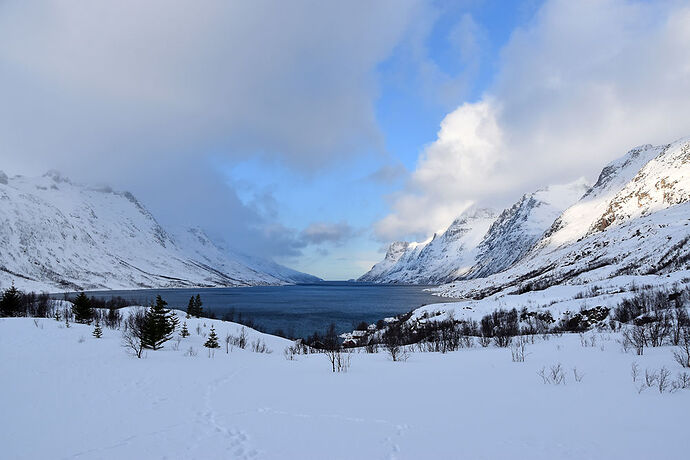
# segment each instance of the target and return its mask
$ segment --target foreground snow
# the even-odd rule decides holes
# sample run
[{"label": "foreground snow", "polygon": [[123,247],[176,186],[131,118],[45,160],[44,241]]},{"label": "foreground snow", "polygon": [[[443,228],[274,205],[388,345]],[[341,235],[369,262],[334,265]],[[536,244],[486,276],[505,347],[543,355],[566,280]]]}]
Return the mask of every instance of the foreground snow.
[{"label": "foreground snow", "polygon": [[[412,353],[406,362],[391,362],[385,354],[352,354],[350,371],[334,375],[324,355],[298,355],[295,362],[284,359],[282,352],[290,341],[249,331],[249,341],[261,338],[274,353],[261,354],[235,348],[228,354],[222,348],[210,359],[196,330],[197,323],[206,333],[213,323],[219,336],[239,333],[239,325],[210,320],[186,320],[192,336],[182,341],[177,352],[170,345],[139,360],[128,356],[120,344],[120,332],[105,328],[103,339],[92,338],[90,326],[74,325],[68,328],[52,319],[0,318],[0,396],[4,459],[73,458],[85,459],[160,458],[370,459],[475,458],[600,458],[605,459],[686,458],[690,448],[686,422],[690,401],[690,390],[662,394],[650,388],[640,393],[630,374],[632,362],[638,363],[641,370],[665,367],[675,375],[682,369],[673,361],[669,347],[646,349],[643,357],[622,353],[615,334],[597,334],[595,347],[582,347],[578,335],[566,335],[528,345],[526,363],[512,363],[510,349],[474,348],[446,354]],[[537,374],[540,369],[560,362],[567,373],[566,385],[545,385]],[[585,375],[580,383],[574,380],[572,368]],[[196,356],[184,356],[190,346],[199,352]]]}]

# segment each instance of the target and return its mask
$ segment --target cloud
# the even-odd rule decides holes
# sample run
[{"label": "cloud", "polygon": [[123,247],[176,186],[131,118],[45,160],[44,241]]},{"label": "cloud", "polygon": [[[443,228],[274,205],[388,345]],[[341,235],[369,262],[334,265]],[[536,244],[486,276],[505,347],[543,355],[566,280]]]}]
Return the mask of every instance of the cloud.
[{"label": "cloud", "polygon": [[86,3],[70,0],[33,3],[11,0],[0,2],[0,159],[6,172],[36,175],[55,168],[81,183],[110,183],[114,188],[132,190],[163,222],[198,225],[246,250],[263,255],[295,254],[302,244],[298,230],[275,226],[276,206],[268,196],[247,204],[238,198],[234,188],[213,165],[260,157],[308,175],[358,155],[383,151],[382,137],[375,118],[374,103],[377,96],[377,65],[390,55],[423,5],[419,1],[341,2],[292,1],[288,3],[259,0],[250,2],[155,0],[90,1]]},{"label": "cloud", "polygon": [[479,102],[463,104],[444,118],[436,140],[424,150],[410,179],[402,190],[391,197],[392,213],[376,224],[377,235],[383,239],[426,236],[446,226],[472,202],[505,206],[522,194],[543,185],[571,180],[581,176],[594,177],[606,162],[624,154],[629,149],[642,143],[665,143],[690,134],[690,106],[685,95],[690,94],[690,31],[684,25],[690,23],[690,7],[680,2],[645,2],[614,0],[587,0],[579,2],[554,0],[544,3],[528,26],[515,31],[504,48],[496,81]]},{"label": "cloud", "polygon": [[369,182],[386,185],[394,184],[405,178],[409,173],[403,164],[399,163],[394,163],[392,164],[386,164],[362,179],[365,182]]},{"label": "cloud", "polygon": [[205,1],[191,8],[187,2],[156,0],[141,2],[135,0],[79,2],[69,0],[36,4],[16,1],[4,2],[0,10],[0,59],[2,63],[0,127],[4,152],[32,156],[37,161],[62,159],[99,167],[104,155],[113,154],[109,163],[117,165],[143,157],[163,161],[170,155],[202,156],[206,149],[233,157],[261,154],[303,168],[319,167],[347,154],[381,148],[381,135],[375,121],[373,101],[377,92],[374,67],[389,54],[405,32],[417,3],[413,2],[363,2],[359,5],[303,1],[287,4],[264,1],[246,2]]},{"label": "cloud", "polygon": [[358,234],[351,226],[344,222],[335,223],[321,222],[311,224],[301,232],[301,240],[306,244],[317,245],[327,243],[335,245],[341,245],[353,238]]}]

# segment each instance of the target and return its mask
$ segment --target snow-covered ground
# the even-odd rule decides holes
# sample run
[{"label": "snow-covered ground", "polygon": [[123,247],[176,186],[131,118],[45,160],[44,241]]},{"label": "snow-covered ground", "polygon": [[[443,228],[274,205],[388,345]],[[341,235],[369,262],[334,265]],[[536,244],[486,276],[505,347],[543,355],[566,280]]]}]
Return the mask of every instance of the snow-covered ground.
[{"label": "snow-covered ground", "polygon": [[[690,389],[661,394],[653,388],[637,393],[646,369],[668,368],[674,378],[682,369],[674,362],[670,347],[646,348],[644,356],[623,353],[614,333],[587,333],[595,336],[595,346],[583,347],[579,336],[568,334],[528,344],[526,362],[512,362],[510,349],[476,347],[446,354],[412,352],[406,362],[393,362],[384,354],[353,353],[349,372],[333,374],[324,354],[300,355],[290,362],[282,354],[289,341],[249,330],[249,341],[261,338],[274,353],[268,354],[235,348],[227,354],[223,347],[210,359],[196,327],[206,334],[212,324],[221,338],[228,332],[237,335],[241,326],[208,319],[186,319],[191,336],[183,340],[175,351],[169,341],[164,350],[147,352],[144,359],[132,358],[122,349],[120,331],[105,329],[101,340],[91,336],[94,327],[74,324],[69,328],[52,319],[0,318],[0,445],[3,459],[51,459],[207,459],[211,458],[316,459],[519,459],[592,458],[611,459],[688,458],[687,414],[690,409]],[[566,385],[544,384],[537,373],[559,363],[566,372]],[[631,380],[631,365],[636,362],[641,373],[636,383]],[[198,352],[195,356],[186,356],[189,346]],[[576,382],[573,367],[583,378]]]},{"label": "snow-covered ground", "polygon": [[[668,290],[674,288],[690,288],[690,270],[680,270],[666,275],[625,275],[612,277],[607,279],[588,281],[581,284],[565,284],[553,286],[545,289],[518,294],[504,291],[478,300],[429,304],[414,310],[412,319],[428,316],[437,316],[437,320],[444,319],[437,314],[441,312],[446,319],[451,313],[456,320],[468,319],[478,320],[497,309],[519,309],[526,308],[530,311],[548,311],[557,319],[565,312],[577,313],[581,310],[598,306],[613,308],[624,299],[636,295],[639,289],[657,289]],[[440,295],[447,295],[446,286],[428,289]]]}]

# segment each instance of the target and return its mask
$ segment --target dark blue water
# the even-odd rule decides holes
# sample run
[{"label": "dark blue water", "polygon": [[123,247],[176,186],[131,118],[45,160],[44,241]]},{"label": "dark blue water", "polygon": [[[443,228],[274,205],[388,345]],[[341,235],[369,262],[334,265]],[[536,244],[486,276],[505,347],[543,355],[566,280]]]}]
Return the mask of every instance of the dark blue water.
[{"label": "dark blue water", "polygon": [[322,332],[333,322],[339,332],[351,331],[361,321],[373,323],[382,318],[401,314],[426,304],[447,301],[424,291],[427,286],[396,285],[382,285],[346,282],[325,282],[321,283],[263,287],[186,289],[165,289],[93,292],[88,295],[107,298],[118,296],[141,303],[154,300],[158,294],[172,307],[186,310],[190,296],[200,294],[205,312],[213,311],[219,319],[227,312],[234,311],[235,320],[241,314],[243,320],[251,319],[266,332],[280,330],[292,337],[306,337],[316,331]]}]

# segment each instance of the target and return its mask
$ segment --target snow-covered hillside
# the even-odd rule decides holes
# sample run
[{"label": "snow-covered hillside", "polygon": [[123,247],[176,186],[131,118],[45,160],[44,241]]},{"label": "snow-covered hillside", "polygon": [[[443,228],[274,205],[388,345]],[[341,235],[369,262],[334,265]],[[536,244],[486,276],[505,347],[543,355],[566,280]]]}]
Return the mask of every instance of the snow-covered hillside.
[{"label": "snow-covered hillside", "polygon": [[[261,338],[273,353],[256,353],[235,347],[226,354],[224,334],[239,335],[239,325],[208,319],[186,319],[191,336],[156,351],[147,351],[144,360],[129,356],[121,345],[121,331],[104,328],[102,339],[92,337],[93,326],[74,324],[69,328],[50,318],[0,318],[0,401],[2,409],[2,457],[15,460],[56,458],[99,459],[392,459],[534,459],[577,458],[600,459],[686,459],[690,446],[685,420],[690,402],[690,389],[661,393],[653,387],[639,393],[646,370],[658,374],[663,366],[674,380],[683,369],[673,360],[671,347],[647,348],[643,356],[621,352],[618,333],[587,332],[587,348],[576,334],[548,337],[528,344],[526,362],[512,362],[510,349],[493,346],[466,348],[444,354],[412,352],[406,362],[392,362],[386,353],[352,353],[348,373],[333,373],[325,354],[297,355],[293,361],[284,359],[283,350],[291,342],[248,330],[249,343]],[[565,384],[544,384],[538,372],[559,365],[564,370]],[[203,345],[212,325],[223,345],[211,359]],[[640,373],[635,382],[630,374],[634,363]]]},{"label": "snow-covered hillside", "polygon": [[0,286],[7,286],[12,282],[24,289],[56,291],[60,290],[211,286],[241,286],[291,283],[318,279],[269,262],[238,255],[216,245],[198,228],[174,235],[162,228],[151,213],[142,206],[131,193],[83,187],[72,183],[55,172],[39,178],[9,177],[0,174]]},{"label": "snow-covered hillside", "polygon": [[384,261],[374,266],[371,271],[361,277],[359,281],[387,283],[436,284],[450,280],[456,279],[469,271],[473,265],[478,251],[478,247],[489,228],[496,219],[497,214],[493,209],[471,208],[458,217],[441,235],[436,234],[426,243],[392,243]]},{"label": "snow-covered hillside", "polygon": [[564,209],[578,200],[589,188],[585,180],[581,179],[571,184],[551,186],[523,196],[513,205],[498,215],[492,210],[472,208],[461,215],[440,237],[435,235],[429,243],[392,243],[385,259],[360,278],[360,281],[387,283],[405,283],[436,284],[455,280],[476,278],[499,272],[509,267],[529,251]]},{"label": "snow-covered hillside", "polygon": [[478,247],[478,253],[474,266],[463,278],[478,278],[503,271],[522,258],[534,245],[564,209],[576,202],[590,188],[584,178],[570,184],[551,186],[523,196],[517,203],[502,212],[498,219],[494,222]]},{"label": "snow-covered hillside", "polygon": [[665,274],[690,267],[690,139],[684,139],[671,144],[657,147],[645,146],[634,149],[622,158],[605,167],[596,183],[581,200],[563,212],[532,250],[507,270],[481,279],[458,281],[440,288],[444,295],[472,298],[480,298],[500,291],[521,292],[563,284],[581,284],[623,275]]}]

